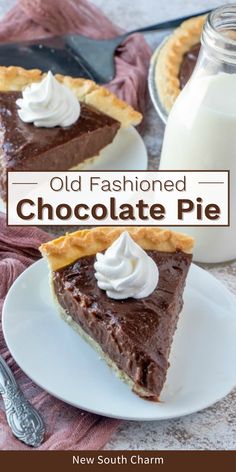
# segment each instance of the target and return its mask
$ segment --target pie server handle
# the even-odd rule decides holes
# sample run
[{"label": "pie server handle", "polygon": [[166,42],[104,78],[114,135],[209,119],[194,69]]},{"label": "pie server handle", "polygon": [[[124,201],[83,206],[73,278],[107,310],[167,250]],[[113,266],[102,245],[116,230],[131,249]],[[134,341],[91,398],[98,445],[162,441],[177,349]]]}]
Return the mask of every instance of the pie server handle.
[{"label": "pie server handle", "polygon": [[5,408],[5,411],[8,423],[14,435],[21,441],[30,446],[37,447],[42,443],[45,430],[42,418],[32,405],[27,401],[19,387],[10,369],[2,357],[0,355],[0,393],[2,396]]}]

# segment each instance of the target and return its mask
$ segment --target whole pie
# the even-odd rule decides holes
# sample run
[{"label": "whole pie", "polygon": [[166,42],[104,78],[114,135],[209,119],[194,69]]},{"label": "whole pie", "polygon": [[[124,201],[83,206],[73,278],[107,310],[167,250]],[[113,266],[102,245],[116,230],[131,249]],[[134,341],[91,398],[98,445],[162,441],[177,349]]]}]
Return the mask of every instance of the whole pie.
[{"label": "whole pie", "polygon": [[51,128],[45,127],[37,127],[32,123],[24,122],[19,116],[17,102],[22,96],[22,91],[31,84],[41,82],[44,76],[40,70],[26,70],[21,67],[0,67],[0,194],[6,200],[6,189],[7,171],[27,170],[34,171],[61,171],[80,168],[84,165],[85,161],[95,158],[104,147],[111,144],[121,126],[139,125],[142,115],[109,91],[90,80],[59,75],[54,76],[59,82],[70,89],[80,102],[81,112],[78,120],[70,126],[66,127],[55,126]]},{"label": "whole pie", "polygon": [[178,95],[189,79],[195,66],[198,56],[200,48],[200,40],[203,26],[206,19],[206,15],[192,18],[183,22],[166,41],[158,54],[155,71],[155,80],[156,86],[160,100],[165,110],[169,113]]},{"label": "whole pie", "polygon": [[[71,233],[42,245],[40,249],[48,261],[51,273],[51,283],[53,294],[62,316],[82,337],[90,343],[115,371],[118,376],[123,380],[141,397],[156,401],[158,400],[165,381],[169,364],[168,360],[174,333],[183,304],[183,293],[187,275],[192,259],[193,238],[164,229],[144,227],[103,227]],[[154,265],[149,266],[159,271],[159,278],[156,286],[149,295],[141,298],[142,288],[136,298],[126,296],[126,299],[113,299],[98,283],[95,267],[96,255],[100,254],[100,259],[117,241],[125,231],[133,242]],[[147,274],[145,272],[136,274],[140,281],[140,275],[145,281]],[[110,267],[105,269],[113,273],[114,260]]]}]

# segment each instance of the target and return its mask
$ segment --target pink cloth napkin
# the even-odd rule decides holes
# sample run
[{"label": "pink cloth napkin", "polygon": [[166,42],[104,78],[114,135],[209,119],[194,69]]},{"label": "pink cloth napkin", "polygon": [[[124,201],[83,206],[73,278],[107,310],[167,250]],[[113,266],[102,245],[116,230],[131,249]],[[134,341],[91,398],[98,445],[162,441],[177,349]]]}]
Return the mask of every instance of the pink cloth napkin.
[{"label": "pink cloth napkin", "polygon": [[[54,35],[70,33],[79,33],[97,39],[102,39],[111,38],[122,32],[121,29],[116,26],[95,6],[86,0],[20,0],[0,23],[0,41],[3,42],[15,41],[24,39],[39,38]],[[135,108],[141,111],[145,110],[147,87],[147,74],[151,53],[150,49],[142,35],[138,34],[133,34],[118,48],[115,59],[116,65],[116,77],[106,86],[120,97],[128,102]]]},{"label": "pink cloth napkin", "polygon": [[[9,353],[4,340],[1,325],[1,318],[2,306],[7,292],[14,281],[24,269],[37,260],[40,256],[38,249],[41,243],[45,242],[50,239],[49,235],[41,230],[36,228],[25,227],[7,228],[5,222],[5,216],[0,213],[0,353],[7,362],[14,374],[25,395],[41,413],[46,425],[46,429],[45,442],[38,448],[41,450],[93,450],[102,448],[106,443],[115,429],[117,428],[119,421],[103,417],[85,412],[70,406],[54,398],[33,383],[20,369]],[[7,423],[3,407],[2,400],[0,400],[0,450],[29,450],[31,449],[13,437],[10,429]]]}]

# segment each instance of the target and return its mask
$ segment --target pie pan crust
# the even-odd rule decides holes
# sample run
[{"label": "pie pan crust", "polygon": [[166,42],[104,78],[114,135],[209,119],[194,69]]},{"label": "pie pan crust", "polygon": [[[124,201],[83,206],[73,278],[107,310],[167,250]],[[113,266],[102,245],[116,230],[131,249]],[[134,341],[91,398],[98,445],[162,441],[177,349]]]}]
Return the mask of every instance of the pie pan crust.
[{"label": "pie pan crust", "polygon": [[47,258],[52,272],[70,264],[80,258],[92,255],[105,250],[117,239],[122,232],[128,231],[132,238],[145,250],[155,250],[163,252],[171,252],[180,251],[191,254],[193,249],[194,239],[190,236],[165,229],[161,229],[156,227],[98,227],[91,229],[79,230],[43,244],[39,248],[43,256]]},{"label": "pie pan crust", "polygon": [[[135,126],[141,123],[142,118],[142,114],[136,111],[129,105],[125,102],[119,99],[112,93],[103,87],[88,79],[78,78],[56,74],[55,76],[57,80],[70,88],[75,94],[80,101],[85,103],[113,118],[120,122],[122,126],[126,127],[131,125]],[[0,91],[4,92],[11,91],[21,91],[28,85],[32,83],[41,81],[45,75],[38,69],[27,70],[23,68],[15,66],[5,67],[0,65]]]},{"label": "pie pan crust", "polygon": [[206,15],[192,18],[183,22],[173,33],[167,40],[159,52],[156,64],[155,75],[155,84],[162,104],[168,113],[170,111],[175,101],[181,90],[180,88],[179,73],[184,54],[188,52],[191,48],[200,42],[202,29],[206,19]]}]

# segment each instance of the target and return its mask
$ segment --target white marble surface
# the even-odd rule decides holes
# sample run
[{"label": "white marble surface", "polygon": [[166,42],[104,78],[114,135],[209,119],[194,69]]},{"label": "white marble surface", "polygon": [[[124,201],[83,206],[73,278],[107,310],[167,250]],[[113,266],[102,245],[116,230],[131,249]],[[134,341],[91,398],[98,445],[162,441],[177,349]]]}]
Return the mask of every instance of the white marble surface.
[{"label": "white marble surface", "polygon": [[[211,407],[201,412],[179,419],[155,422],[123,422],[106,447],[106,449],[148,449],[152,450],[171,449],[236,449],[236,389],[223,400]],[[137,27],[155,23],[164,20],[202,11],[222,4],[222,0],[171,0],[171,2],[164,0],[93,0],[94,3],[102,8],[112,20],[125,29],[130,30]],[[149,103],[143,135],[148,151],[150,159],[150,168],[157,168],[164,128],[150,103]],[[205,268],[218,278],[236,295],[236,262],[228,264],[221,264]],[[156,47],[166,33],[152,33],[145,36],[153,49]],[[0,16],[14,4],[14,0],[0,0]]]}]

